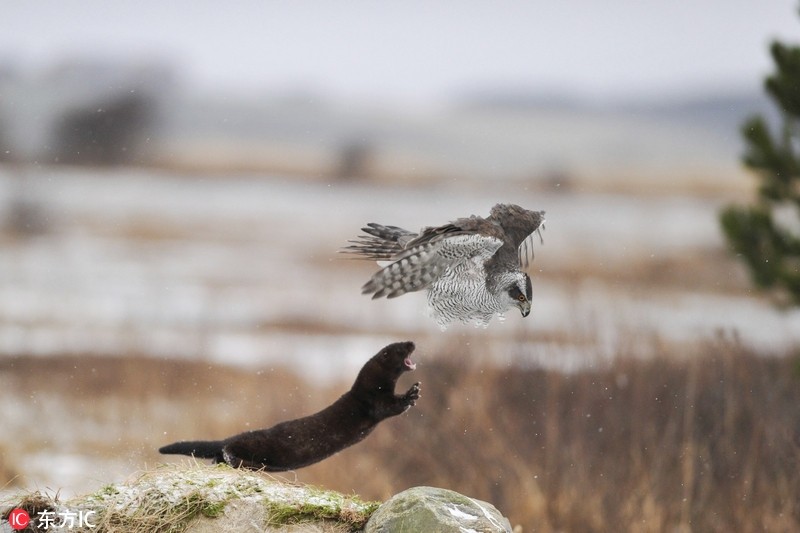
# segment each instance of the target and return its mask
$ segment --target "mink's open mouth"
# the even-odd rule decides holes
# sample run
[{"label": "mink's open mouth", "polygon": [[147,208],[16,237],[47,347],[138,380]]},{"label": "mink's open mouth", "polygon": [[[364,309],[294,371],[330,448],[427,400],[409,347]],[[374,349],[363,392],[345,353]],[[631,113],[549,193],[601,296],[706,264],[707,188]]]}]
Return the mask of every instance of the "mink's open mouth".
[{"label": "mink's open mouth", "polygon": [[410,357],[406,357],[404,360],[405,367],[409,370],[415,370],[416,366],[416,362],[415,364]]}]

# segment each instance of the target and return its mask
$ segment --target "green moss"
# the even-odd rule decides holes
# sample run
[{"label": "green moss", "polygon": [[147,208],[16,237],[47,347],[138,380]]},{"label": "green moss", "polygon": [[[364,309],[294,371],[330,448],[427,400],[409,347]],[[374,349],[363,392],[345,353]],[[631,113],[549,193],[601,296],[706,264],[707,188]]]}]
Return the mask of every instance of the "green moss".
[{"label": "green moss", "polygon": [[201,511],[202,515],[210,518],[217,518],[223,514],[228,502],[219,502],[215,503],[208,503]]},{"label": "green moss", "polygon": [[288,502],[266,501],[268,520],[271,525],[280,525],[329,520],[344,524],[354,531],[362,529],[371,515],[379,506],[381,502],[365,502],[356,497],[346,497],[340,493],[318,489],[313,487],[306,487],[308,494],[306,499],[296,502]]},{"label": "green moss", "polygon": [[106,485],[105,487],[101,488],[98,492],[98,493],[103,495],[104,496],[114,496],[118,494],[119,494],[119,490],[116,486],[112,485]]}]

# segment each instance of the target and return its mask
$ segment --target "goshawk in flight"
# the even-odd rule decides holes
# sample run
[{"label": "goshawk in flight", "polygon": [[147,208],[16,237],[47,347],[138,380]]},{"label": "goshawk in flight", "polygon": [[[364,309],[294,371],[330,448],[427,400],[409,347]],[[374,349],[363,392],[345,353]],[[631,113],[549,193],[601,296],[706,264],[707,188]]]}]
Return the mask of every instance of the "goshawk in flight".
[{"label": "goshawk in flight", "polygon": [[459,219],[439,227],[427,227],[416,233],[397,227],[370,223],[362,229],[364,233],[342,250],[362,257],[390,263],[376,273],[362,288],[362,294],[372,294],[373,299],[382,297],[393,298],[406,293],[426,289],[430,314],[443,329],[452,321],[471,322],[485,327],[496,313],[502,321],[504,312],[513,307],[518,308],[524,318],[530,313],[532,293],[531,279],[521,268],[527,267],[533,252],[527,240],[544,224],[544,211],[531,211],[512,204],[498,204],[493,207],[488,218],[474,216]]}]

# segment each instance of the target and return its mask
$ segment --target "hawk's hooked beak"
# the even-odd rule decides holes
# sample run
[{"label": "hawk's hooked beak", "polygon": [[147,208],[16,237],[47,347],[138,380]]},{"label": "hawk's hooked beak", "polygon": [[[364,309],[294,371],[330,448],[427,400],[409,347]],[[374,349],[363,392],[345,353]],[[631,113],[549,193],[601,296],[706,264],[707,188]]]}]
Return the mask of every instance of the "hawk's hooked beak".
[{"label": "hawk's hooked beak", "polygon": [[526,302],[521,302],[519,306],[521,313],[522,317],[527,317],[530,313],[531,309],[531,305],[530,301],[524,301]]}]

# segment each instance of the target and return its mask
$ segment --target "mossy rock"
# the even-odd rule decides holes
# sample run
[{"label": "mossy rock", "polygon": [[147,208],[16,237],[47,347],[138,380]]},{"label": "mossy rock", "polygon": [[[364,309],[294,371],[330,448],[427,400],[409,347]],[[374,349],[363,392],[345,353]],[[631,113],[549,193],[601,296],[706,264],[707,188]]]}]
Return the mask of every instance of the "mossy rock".
[{"label": "mossy rock", "polygon": [[144,473],[129,482],[107,486],[91,494],[63,501],[38,493],[22,495],[3,502],[2,509],[4,518],[15,507],[27,509],[35,526],[38,513],[43,510],[51,511],[56,515],[61,512],[91,511],[94,528],[71,528],[70,532],[120,533],[184,533],[268,531],[285,532],[295,531],[342,532],[360,530],[379,504],[308,486],[289,484],[277,481],[264,474],[234,469],[224,465],[210,466],[195,464],[188,467],[166,467]]}]

